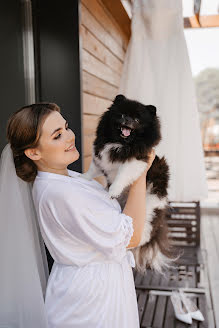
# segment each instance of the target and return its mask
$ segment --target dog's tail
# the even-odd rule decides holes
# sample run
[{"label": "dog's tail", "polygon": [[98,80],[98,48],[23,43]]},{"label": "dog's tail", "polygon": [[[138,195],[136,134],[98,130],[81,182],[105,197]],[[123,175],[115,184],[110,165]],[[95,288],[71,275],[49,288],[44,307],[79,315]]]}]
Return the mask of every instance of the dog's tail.
[{"label": "dog's tail", "polygon": [[136,270],[144,275],[148,267],[149,268],[161,274],[165,274],[165,269],[172,268],[175,261],[177,261],[182,254],[182,251],[177,250],[172,243],[172,239],[169,237],[168,230],[168,226],[166,220],[166,211],[158,209],[154,210],[158,212],[154,218],[158,222],[153,222],[153,227],[150,240],[145,244],[141,246],[131,249],[134,255],[136,264]]}]

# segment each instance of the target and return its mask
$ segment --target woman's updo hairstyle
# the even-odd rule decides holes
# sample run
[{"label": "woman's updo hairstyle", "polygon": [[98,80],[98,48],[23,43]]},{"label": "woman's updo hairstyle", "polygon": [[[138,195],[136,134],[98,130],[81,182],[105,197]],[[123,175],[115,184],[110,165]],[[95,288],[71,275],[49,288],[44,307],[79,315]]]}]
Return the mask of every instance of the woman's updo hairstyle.
[{"label": "woman's updo hairstyle", "polygon": [[60,114],[60,108],[54,103],[38,103],[27,106],[21,108],[11,115],[7,123],[6,132],[7,138],[9,143],[10,143],[13,154],[14,162],[17,176],[23,180],[27,182],[33,182],[37,174],[37,167],[35,163],[30,158],[25,155],[24,150],[30,148],[34,148],[39,146],[39,140],[42,133],[42,126],[45,120],[49,114],[53,111],[58,111]]}]

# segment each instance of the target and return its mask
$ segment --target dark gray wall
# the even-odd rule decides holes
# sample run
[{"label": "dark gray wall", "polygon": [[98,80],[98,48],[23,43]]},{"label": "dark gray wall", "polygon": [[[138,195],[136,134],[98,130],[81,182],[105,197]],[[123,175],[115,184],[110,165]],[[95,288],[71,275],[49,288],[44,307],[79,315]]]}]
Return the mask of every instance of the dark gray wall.
[{"label": "dark gray wall", "polygon": [[8,141],[6,139],[6,125],[9,115],[25,104],[25,88],[24,84],[22,38],[22,26],[21,22],[22,18],[21,6],[18,0],[0,1],[0,4],[0,56],[0,153]]},{"label": "dark gray wall", "polygon": [[[57,103],[61,108],[63,116],[69,121],[69,125],[76,135],[76,145],[78,150],[81,155],[76,162],[67,167],[80,172],[82,171],[82,145],[81,122],[80,77],[79,46],[78,0],[66,0],[64,3],[59,0],[32,0],[33,16],[34,42],[35,49],[36,102],[41,102],[45,101]],[[10,115],[20,107],[29,104],[25,100],[24,68],[23,61],[23,47],[22,38],[23,16],[21,1],[17,0],[0,1],[0,42],[1,46],[0,57],[0,97],[1,101],[0,110],[0,152],[7,143],[6,136],[6,124]]]},{"label": "dark gray wall", "polygon": [[[69,125],[76,135],[76,145],[80,154],[82,154],[81,115],[80,86],[79,43],[78,0],[67,0],[63,2],[55,0],[33,0],[33,18],[35,46],[35,52],[37,96],[37,101],[47,101],[57,103],[61,108],[63,116],[69,121]],[[77,161],[67,168],[82,172],[82,155],[81,155]]]}]

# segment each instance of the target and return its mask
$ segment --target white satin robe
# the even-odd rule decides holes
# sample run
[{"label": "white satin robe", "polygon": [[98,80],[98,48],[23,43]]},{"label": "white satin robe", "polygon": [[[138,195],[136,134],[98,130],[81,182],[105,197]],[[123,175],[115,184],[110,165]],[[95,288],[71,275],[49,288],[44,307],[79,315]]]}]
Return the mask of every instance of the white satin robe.
[{"label": "white satin robe", "polygon": [[84,179],[79,172],[68,170],[70,177],[54,173],[39,171],[33,185],[32,193],[41,232],[45,243],[54,261],[52,269],[48,280],[45,298],[45,304],[49,328],[139,328],[139,322],[137,300],[132,269],[135,265],[133,253],[126,248],[133,234],[133,219],[121,212],[121,208],[117,200],[111,200],[107,192],[101,184],[94,180],[89,181]]}]

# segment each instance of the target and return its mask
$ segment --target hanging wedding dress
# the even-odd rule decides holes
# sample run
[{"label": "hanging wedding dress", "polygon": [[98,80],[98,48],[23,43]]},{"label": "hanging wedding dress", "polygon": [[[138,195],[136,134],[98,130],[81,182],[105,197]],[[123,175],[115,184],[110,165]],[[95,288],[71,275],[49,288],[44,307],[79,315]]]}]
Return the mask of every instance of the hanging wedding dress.
[{"label": "hanging wedding dress", "polygon": [[195,91],[183,28],[182,0],[133,0],[132,35],[128,47],[123,68],[119,92],[130,98],[137,100],[147,105],[151,104],[157,106],[157,114],[160,118],[161,124],[162,141],[155,148],[157,156],[165,156],[170,167],[170,179],[168,193],[170,201],[196,201],[205,199],[207,195],[207,186],[203,152]]}]

